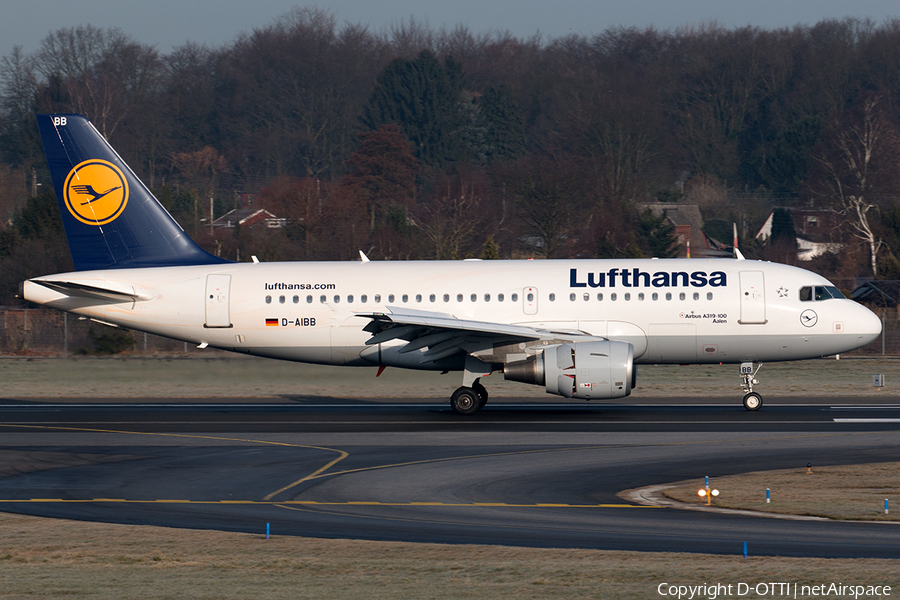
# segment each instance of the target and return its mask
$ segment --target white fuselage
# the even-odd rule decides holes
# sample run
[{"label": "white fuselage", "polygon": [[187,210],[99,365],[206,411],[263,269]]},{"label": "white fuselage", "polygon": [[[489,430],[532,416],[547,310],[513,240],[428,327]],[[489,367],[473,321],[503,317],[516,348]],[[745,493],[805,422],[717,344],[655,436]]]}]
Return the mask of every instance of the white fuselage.
[{"label": "white fuselage", "polygon": [[[304,362],[356,366],[379,364],[384,355],[365,345],[371,335],[362,329],[371,319],[356,315],[391,311],[389,307],[444,313],[466,320],[525,325],[539,329],[590,335],[633,344],[635,363],[727,363],[796,360],[845,352],[873,341],[881,332],[881,322],[871,311],[848,299],[800,300],[800,289],[831,285],[826,279],[803,269],[773,263],[723,259],[653,260],[244,263],[77,272],[36,278],[24,283],[24,296],[27,300],[128,328],[231,351]],[[101,289],[132,290],[135,300],[103,299],[70,295],[34,283],[41,280],[70,282]],[[445,368],[433,363],[421,364],[396,364],[416,368]]]}]

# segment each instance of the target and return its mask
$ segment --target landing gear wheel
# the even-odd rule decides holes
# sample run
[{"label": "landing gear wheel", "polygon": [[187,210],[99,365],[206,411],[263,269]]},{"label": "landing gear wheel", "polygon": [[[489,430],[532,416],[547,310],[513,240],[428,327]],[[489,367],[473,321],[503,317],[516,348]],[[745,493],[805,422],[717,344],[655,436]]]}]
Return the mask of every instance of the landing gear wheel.
[{"label": "landing gear wheel", "polygon": [[763,403],[761,395],[755,392],[750,392],[743,397],[743,404],[746,410],[751,411],[755,411],[759,410]]},{"label": "landing gear wheel", "polygon": [[482,404],[479,394],[472,388],[463,386],[457,389],[453,394],[450,401],[451,407],[457,414],[464,415],[471,415],[477,412],[480,408]]},{"label": "landing gear wheel", "polygon": [[476,382],[472,387],[472,388],[478,396],[479,400],[479,404],[478,408],[479,410],[484,407],[488,400],[489,395],[486,389],[480,382]]}]

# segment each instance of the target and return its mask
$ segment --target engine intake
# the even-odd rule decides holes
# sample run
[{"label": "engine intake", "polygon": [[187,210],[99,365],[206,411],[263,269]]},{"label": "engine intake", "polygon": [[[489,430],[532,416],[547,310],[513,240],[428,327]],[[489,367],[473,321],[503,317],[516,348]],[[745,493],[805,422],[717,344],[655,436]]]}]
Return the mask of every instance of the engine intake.
[{"label": "engine intake", "polygon": [[628,396],[635,384],[635,371],[633,361],[633,347],[631,343],[611,341],[568,343],[545,348],[543,353],[504,366],[504,379],[545,386],[547,392],[569,398],[594,399],[610,399]]}]

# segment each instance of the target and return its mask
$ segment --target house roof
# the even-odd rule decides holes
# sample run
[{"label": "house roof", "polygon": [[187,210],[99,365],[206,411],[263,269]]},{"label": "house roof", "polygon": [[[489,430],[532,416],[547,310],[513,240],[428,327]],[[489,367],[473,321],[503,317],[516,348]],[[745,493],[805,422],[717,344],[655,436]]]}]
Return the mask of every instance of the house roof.
[{"label": "house roof", "polygon": [[263,219],[278,219],[275,215],[264,209],[257,208],[251,209],[235,209],[230,211],[213,222],[214,226],[231,227],[235,224],[243,225],[252,220],[257,221]]}]

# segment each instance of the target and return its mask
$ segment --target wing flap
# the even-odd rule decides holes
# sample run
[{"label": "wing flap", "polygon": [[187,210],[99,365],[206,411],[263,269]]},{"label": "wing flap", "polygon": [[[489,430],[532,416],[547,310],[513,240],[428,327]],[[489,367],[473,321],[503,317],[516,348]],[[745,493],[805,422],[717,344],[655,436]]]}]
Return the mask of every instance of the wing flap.
[{"label": "wing flap", "polygon": [[[531,340],[543,338],[541,332],[531,327],[489,322],[459,319],[449,314],[391,307],[386,307],[389,313],[359,313],[355,315],[373,320],[363,330],[375,334],[365,343],[370,344],[379,343],[393,339],[407,339],[411,331],[417,332],[415,339],[425,334],[425,330],[430,328],[432,333],[442,330],[456,330],[493,335],[509,336]],[[392,336],[382,334],[397,327],[397,334]],[[400,330],[400,326],[414,326],[412,330],[404,327]]]},{"label": "wing flap", "polygon": [[474,348],[489,348],[498,344],[537,340],[545,337],[542,332],[531,327],[489,322],[459,319],[450,314],[386,306],[386,313],[359,313],[355,315],[372,320],[363,329],[373,335],[366,341],[367,346],[401,339],[407,342],[397,353],[404,354],[425,349],[419,363],[434,362],[461,352],[470,352]]}]

